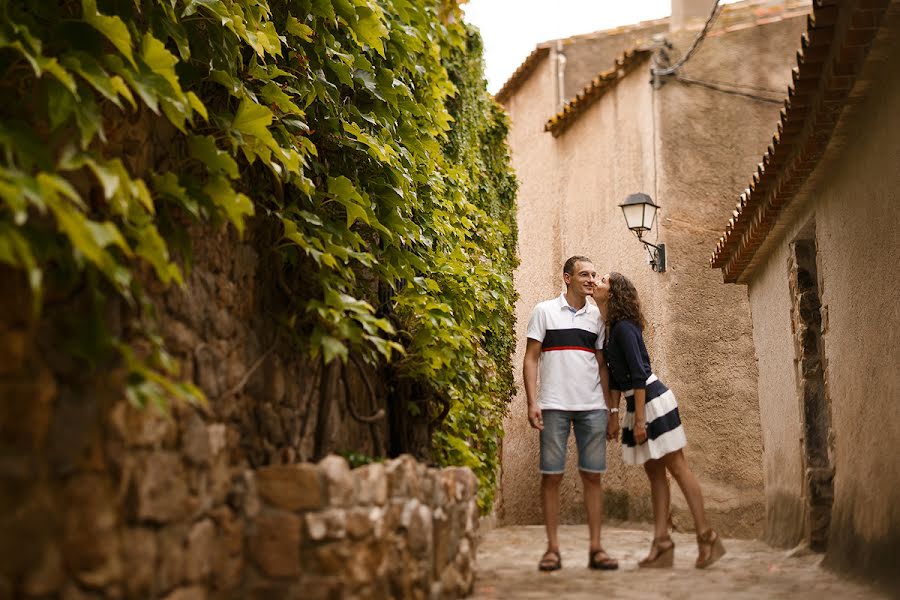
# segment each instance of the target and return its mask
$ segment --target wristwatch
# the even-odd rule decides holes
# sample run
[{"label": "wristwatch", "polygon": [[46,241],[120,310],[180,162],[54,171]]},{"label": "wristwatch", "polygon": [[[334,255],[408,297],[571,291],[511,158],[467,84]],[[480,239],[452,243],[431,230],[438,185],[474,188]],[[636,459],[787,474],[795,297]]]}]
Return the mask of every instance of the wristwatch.
[{"label": "wristwatch", "polygon": [[618,407],[614,407],[608,409],[610,413],[617,413],[619,412],[619,408]]}]

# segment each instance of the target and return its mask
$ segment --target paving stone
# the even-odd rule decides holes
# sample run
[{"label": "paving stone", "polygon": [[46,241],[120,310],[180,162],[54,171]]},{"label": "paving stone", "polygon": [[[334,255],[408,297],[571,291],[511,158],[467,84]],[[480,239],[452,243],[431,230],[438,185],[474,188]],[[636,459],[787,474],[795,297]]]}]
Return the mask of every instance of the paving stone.
[{"label": "paving stone", "polygon": [[637,562],[647,554],[653,534],[639,525],[620,527],[603,526],[603,546],[621,563],[618,571],[592,571],[587,568],[588,535],[586,526],[560,526],[560,541],[563,569],[549,573],[538,572],[536,566],[546,546],[543,526],[522,526],[498,528],[487,533],[479,544],[476,567],[477,573],[472,600],[484,600],[506,598],[529,599],[564,598],[568,600],[584,600],[600,598],[647,600],[665,598],[679,600],[753,600],[775,598],[794,600],[821,600],[835,598],[846,600],[887,600],[888,596],[864,584],[843,579],[821,567],[821,554],[794,556],[788,551],[773,548],[758,540],[725,539],[726,556],[707,570],[701,571],[692,567],[698,553],[694,534],[672,533],[676,545],[675,566],[671,569],[638,569]]}]

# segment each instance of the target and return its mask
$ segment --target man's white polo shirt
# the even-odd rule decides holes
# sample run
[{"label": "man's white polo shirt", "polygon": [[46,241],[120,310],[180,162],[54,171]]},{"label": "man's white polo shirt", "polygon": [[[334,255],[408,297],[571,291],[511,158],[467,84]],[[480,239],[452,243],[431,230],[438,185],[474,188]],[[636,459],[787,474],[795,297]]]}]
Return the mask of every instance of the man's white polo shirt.
[{"label": "man's white polo shirt", "polygon": [[605,335],[605,327],[598,309],[595,304],[588,302],[578,311],[568,304],[564,293],[557,298],[539,303],[532,313],[527,330],[527,337],[541,342],[542,350],[539,365],[539,383],[538,404],[542,410],[555,409],[572,411],[606,409],[595,351],[602,349]]}]

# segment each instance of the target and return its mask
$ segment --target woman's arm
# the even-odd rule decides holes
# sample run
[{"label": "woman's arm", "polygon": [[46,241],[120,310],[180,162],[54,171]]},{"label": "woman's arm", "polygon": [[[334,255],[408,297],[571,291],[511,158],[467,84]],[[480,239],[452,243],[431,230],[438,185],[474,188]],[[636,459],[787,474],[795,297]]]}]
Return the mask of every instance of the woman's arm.
[{"label": "woman's arm", "polygon": [[644,443],[647,439],[645,407],[646,395],[646,388],[634,388],[635,415],[635,419],[633,427],[635,441],[638,445]]},{"label": "woman's arm", "polygon": [[608,408],[610,409],[608,426],[607,431],[607,440],[618,440],[620,428],[619,414],[618,413],[621,396],[621,391],[614,389],[610,391],[608,403]]},{"label": "woman's arm", "polygon": [[646,380],[650,375],[643,361],[641,350],[643,343],[642,331],[635,325],[629,322],[627,329],[623,328],[621,339],[623,350],[623,355],[627,365],[631,380],[631,385],[634,392],[635,412],[635,419],[633,428],[636,444],[642,444],[647,440],[645,407],[646,401]]}]

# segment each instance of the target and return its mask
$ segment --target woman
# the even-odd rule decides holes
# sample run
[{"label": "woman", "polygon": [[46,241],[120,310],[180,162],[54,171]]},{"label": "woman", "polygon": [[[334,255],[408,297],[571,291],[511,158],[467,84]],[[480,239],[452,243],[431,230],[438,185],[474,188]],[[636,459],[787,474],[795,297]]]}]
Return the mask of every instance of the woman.
[{"label": "woman", "polygon": [[655,524],[655,536],[648,556],[639,562],[639,567],[672,567],[674,558],[674,543],[668,532],[670,497],[666,471],[676,480],[687,501],[694,520],[698,544],[697,568],[706,568],[723,556],[725,551],[719,536],[707,523],[700,486],[685,459],[682,448],[687,444],[674,395],[652,372],[643,337],[645,323],[636,289],[628,279],[619,273],[608,273],[594,287],[593,297],[605,318],[608,333],[604,352],[609,368],[612,405],[617,407],[622,393],[626,398],[626,412],[622,425],[623,462],[643,465],[650,482],[652,506]]}]

